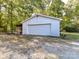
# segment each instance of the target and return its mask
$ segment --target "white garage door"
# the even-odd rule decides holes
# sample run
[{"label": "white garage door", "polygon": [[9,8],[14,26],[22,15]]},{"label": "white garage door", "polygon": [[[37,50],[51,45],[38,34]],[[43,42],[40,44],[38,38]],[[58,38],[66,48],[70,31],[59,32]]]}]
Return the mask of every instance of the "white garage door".
[{"label": "white garage door", "polygon": [[40,35],[50,35],[51,31],[51,24],[44,24],[40,25],[42,24],[38,25],[37,24],[35,25],[28,25],[28,30],[29,34]]}]

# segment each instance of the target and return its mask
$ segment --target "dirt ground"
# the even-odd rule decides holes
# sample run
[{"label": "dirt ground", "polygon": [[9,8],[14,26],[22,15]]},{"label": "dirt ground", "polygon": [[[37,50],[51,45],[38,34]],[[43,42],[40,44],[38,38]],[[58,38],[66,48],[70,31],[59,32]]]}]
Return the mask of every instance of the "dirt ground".
[{"label": "dirt ground", "polygon": [[20,36],[14,35],[0,35],[0,59],[79,59],[79,41],[72,41],[65,39],[66,40],[58,38],[48,37],[34,36],[24,36],[18,35]]}]

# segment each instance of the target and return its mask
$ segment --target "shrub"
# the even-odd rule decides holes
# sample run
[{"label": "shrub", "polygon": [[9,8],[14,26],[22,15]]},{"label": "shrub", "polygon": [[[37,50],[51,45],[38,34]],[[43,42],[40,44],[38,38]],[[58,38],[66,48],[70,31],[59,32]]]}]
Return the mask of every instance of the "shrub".
[{"label": "shrub", "polygon": [[79,32],[79,24],[78,24],[74,23],[76,24],[71,24],[66,26],[64,29],[66,32]]},{"label": "shrub", "polygon": [[69,27],[67,26],[64,28],[66,32],[77,32],[77,28],[73,27]]},{"label": "shrub", "polygon": [[61,32],[60,37],[64,39],[66,36],[66,34],[62,33]]}]

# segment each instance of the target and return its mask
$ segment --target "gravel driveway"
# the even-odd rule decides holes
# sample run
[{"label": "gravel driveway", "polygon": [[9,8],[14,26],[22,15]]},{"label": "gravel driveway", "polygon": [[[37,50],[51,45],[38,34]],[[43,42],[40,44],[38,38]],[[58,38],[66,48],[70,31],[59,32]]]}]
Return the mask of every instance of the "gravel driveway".
[{"label": "gravel driveway", "polygon": [[58,38],[47,37],[35,36],[37,37],[33,36],[35,37],[29,36],[31,37],[25,36],[27,37],[12,35],[0,35],[0,59],[79,59],[79,42],[77,41],[78,42],[74,41],[65,40]]}]

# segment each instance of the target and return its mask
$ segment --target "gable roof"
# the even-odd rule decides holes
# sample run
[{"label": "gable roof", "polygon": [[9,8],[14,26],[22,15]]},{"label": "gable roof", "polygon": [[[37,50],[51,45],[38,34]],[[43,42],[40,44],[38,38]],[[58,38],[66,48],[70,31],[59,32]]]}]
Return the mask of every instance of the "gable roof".
[{"label": "gable roof", "polygon": [[60,20],[62,19],[50,16],[48,16],[40,14],[36,14],[27,19],[21,22],[22,23],[23,23],[31,19],[39,16],[42,17],[53,19],[61,21]]}]

